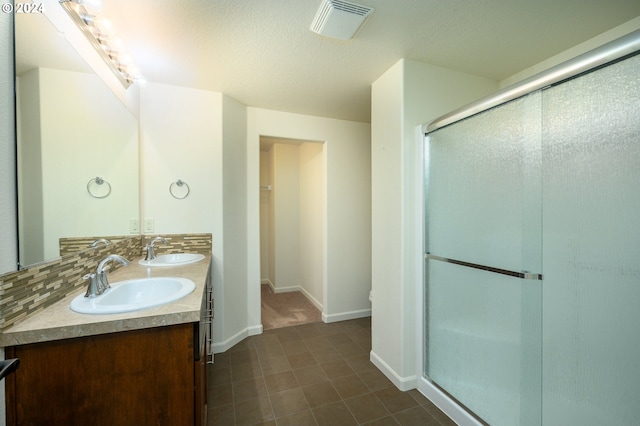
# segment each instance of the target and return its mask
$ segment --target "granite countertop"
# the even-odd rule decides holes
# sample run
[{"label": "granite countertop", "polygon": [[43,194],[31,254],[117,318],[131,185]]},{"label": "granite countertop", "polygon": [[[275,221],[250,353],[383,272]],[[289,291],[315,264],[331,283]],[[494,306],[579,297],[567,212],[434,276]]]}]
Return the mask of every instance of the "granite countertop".
[{"label": "granite countertop", "polygon": [[137,259],[133,260],[129,266],[119,268],[109,274],[110,284],[125,280],[152,277],[180,277],[192,280],[197,286],[192,293],[172,303],[138,311],[117,314],[99,315],[75,313],[69,306],[72,299],[86,291],[84,287],[73,293],[64,299],[7,329],[0,334],[0,347],[4,347],[102,334],[200,321],[202,301],[205,290],[207,276],[211,262],[210,252],[203,260],[182,266],[168,267],[146,267],[139,264]]}]

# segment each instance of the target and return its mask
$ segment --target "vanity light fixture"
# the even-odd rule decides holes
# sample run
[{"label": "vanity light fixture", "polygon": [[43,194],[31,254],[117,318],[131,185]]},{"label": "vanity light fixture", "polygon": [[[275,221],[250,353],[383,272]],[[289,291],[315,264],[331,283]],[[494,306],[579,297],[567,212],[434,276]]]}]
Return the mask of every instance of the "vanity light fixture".
[{"label": "vanity light fixture", "polygon": [[135,81],[141,79],[138,70],[134,67],[130,57],[123,49],[121,40],[117,39],[114,35],[110,23],[105,17],[101,15],[101,4],[99,0],[59,0],[59,3],[93,46],[125,88],[127,88]]}]

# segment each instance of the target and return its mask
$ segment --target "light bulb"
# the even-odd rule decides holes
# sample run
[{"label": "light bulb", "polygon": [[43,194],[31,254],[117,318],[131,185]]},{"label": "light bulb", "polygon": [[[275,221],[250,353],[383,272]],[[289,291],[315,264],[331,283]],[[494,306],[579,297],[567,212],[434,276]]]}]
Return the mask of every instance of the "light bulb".
[{"label": "light bulb", "polygon": [[124,44],[120,38],[116,37],[114,37],[111,41],[110,43],[112,47],[113,50],[122,51],[123,49]]},{"label": "light bulb", "polygon": [[79,1],[86,9],[94,14],[98,14],[102,12],[103,6],[103,4],[101,0],[79,0]]},{"label": "light bulb", "polygon": [[111,35],[113,32],[113,27],[111,21],[101,16],[99,16],[94,18],[93,24],[96,29],[98,34],[103,34],[107,36]]},{"label": "light bulb", "polygon": [[129,69],[129,73],[130,75],[134,80],[140,77],[141,75],[140,70],[135,66],[130,66]]}]

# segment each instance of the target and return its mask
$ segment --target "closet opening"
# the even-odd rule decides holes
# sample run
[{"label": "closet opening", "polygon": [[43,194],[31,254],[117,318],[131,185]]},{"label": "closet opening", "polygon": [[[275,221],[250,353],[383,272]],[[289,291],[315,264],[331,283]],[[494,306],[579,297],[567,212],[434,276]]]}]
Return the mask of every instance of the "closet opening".
[{"label": "closet opening", "polygon": [[325,294],[326,182],[324,142],[260,136],[260,225],[261,317],[264,330],[322,321]]}]

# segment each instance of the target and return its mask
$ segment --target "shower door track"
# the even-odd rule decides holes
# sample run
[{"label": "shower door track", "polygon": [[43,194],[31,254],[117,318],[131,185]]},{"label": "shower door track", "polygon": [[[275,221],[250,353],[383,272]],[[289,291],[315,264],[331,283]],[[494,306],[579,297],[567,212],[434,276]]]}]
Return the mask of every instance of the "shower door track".
[{"label": "shower door track", "polygon": [[513,271],[479,264],[453,259],[439,256],[428,253],[425,254],[425,259],[434,260],[453,264],[475,269],[483,270],[489,272],[505,275],[527,280],[542,280],[544,275],[536,273],[531,273],[527,271]]}]

